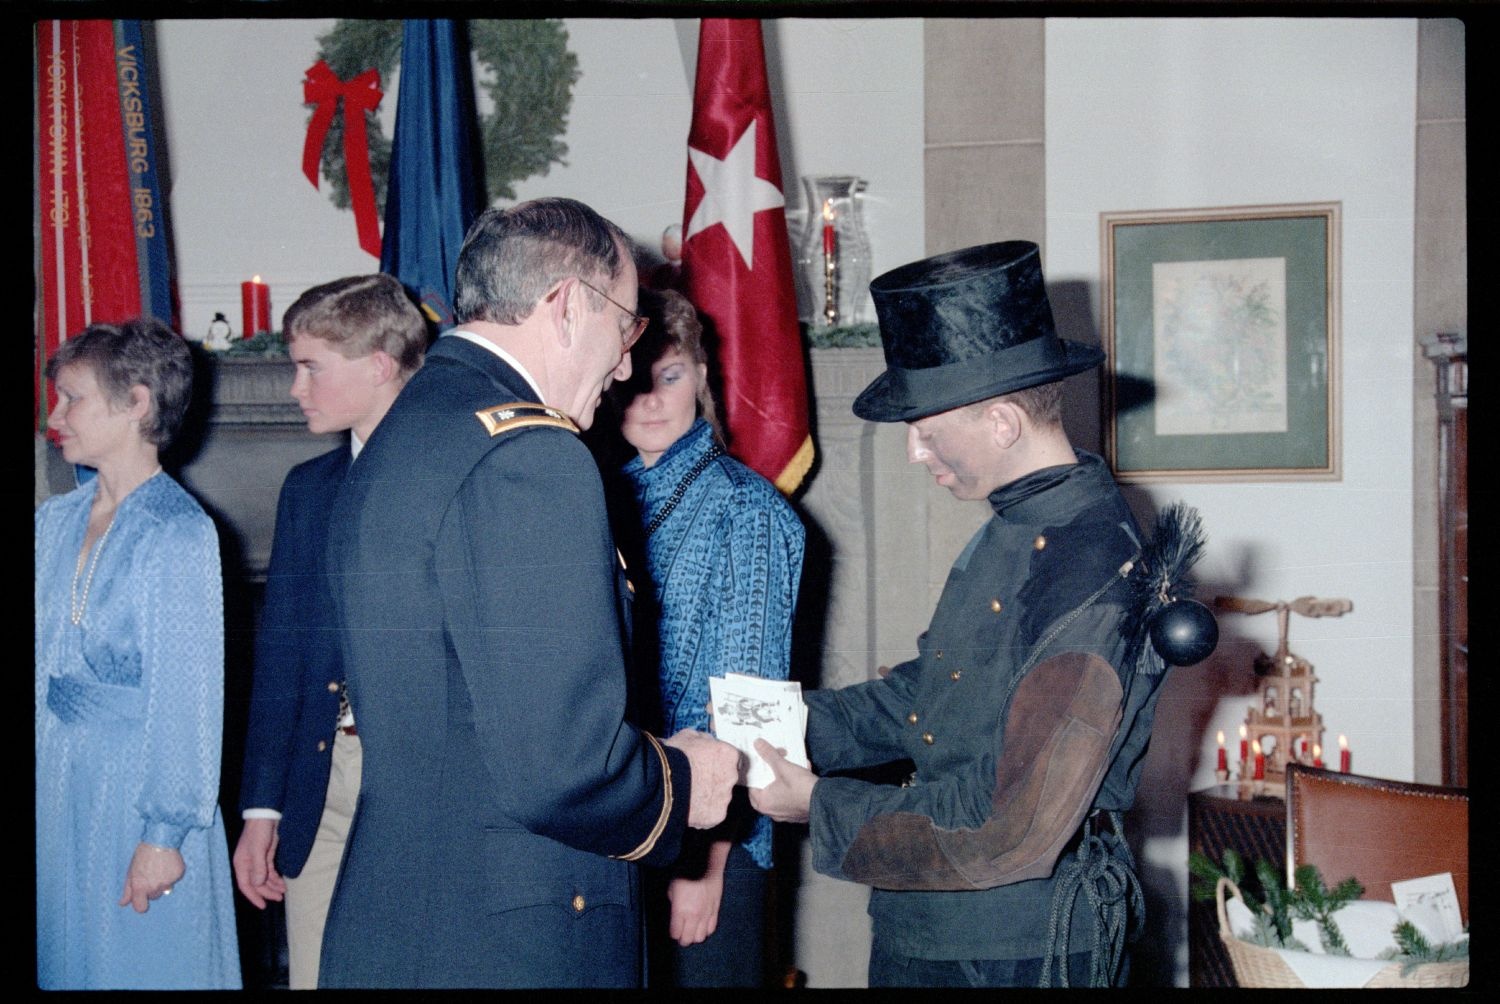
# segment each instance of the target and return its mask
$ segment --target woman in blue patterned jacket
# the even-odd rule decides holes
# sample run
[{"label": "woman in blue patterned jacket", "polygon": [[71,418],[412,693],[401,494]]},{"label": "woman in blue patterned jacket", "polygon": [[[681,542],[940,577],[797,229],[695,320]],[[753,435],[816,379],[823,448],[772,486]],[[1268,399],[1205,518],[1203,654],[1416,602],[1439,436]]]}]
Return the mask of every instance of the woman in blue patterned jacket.
[{"label": "woman in blue patterned jacket", "polygon": [[[708,731],[709,677],[732,672],[787,679],[792,622],[804,551],[804,530],[793,510],[768,481],[726,454],[711,392],[701,326],[690,303],[678,293],[642,290],[639,310],[652,321],[631,353],[635,376],[613,395],[623,411],[621,433],[637,454],[622,471],[635,492],[652,589],[643,589],[637,575],[637,655],[658,664],[660,726],[667,734],[689,727]],[[657,962],[651,983],[658,986],[760,986],[762,981],[764,912],[772,848],[771,820],[752,813],[740,787],[725,824],[706,834],[698,847],[687,846],[672,874],[664,876],[667,923],[669,959]]]}]

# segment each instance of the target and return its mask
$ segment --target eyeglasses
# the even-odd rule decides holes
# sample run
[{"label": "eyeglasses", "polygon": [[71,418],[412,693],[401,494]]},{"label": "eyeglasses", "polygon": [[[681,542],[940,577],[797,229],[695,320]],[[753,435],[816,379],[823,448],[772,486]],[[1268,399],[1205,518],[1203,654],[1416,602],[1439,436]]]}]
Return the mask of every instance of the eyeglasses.
[{"label": "eyeglasses", "polygon": [[649,319],[630,310],[611,298],[606,292],[579,277],[578,282],[597,293],[607,301],[620,309],[625,315],[631,319],[631,326],[628,332],[623,333],[624,350],[628,352],[648,326]]}]

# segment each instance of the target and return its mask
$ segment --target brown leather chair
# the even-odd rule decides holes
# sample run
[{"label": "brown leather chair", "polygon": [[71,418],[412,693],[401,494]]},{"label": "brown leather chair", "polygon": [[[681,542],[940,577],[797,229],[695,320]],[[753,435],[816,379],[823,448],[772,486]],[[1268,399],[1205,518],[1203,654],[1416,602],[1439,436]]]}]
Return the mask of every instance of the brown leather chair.
[{"label": "brown leather chair", "polygon": [[1391,882],[1451,871],[1464,922],[1468,923],[1468,790],[1326,771],[1293,764],[1287,768],[1287,856],[1289,873],[1301,864],[1314,864],[1328,887],[1353,875],[1364,887],[1363,898],[1392,901]]}]

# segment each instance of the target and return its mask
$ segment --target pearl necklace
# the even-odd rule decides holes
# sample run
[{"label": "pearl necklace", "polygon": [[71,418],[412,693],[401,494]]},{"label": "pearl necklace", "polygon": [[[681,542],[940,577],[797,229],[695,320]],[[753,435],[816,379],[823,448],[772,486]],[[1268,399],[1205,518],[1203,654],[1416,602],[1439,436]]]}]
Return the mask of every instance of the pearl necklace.
[{"label": "pearl necklace", "polygon": [[645,531],[647,537],[651,536],[661,525],[682,500],[688,488],[716,458],[723,454],[723,450],[716,442],[709,450],[687,473],[676,486],[668,500],[649,523]]},{"label": "pearl necklace", "polygon": [[[94,546],[92,559],[89,563],[88,572],[81,597],[78,593],[78,580],[83,571],[87,551],[80,552],[70,589],[70,621],[75,627],[81,624],[86,608],[95,572],[102,552],[118,515],[118,503],[109,523]],[[163,469],[159,466],[145,479],[148,481]]]},{"label": "pearl necklace", "polygon": [[87,551],[81,551],[72,581],[70,592],[70,615],[71,623],[76,626],[80,625],[85,611],[92,583],[99,559],[118,514],[117,508],[105,530],[93,548],[93,556],[90,562],[81,598],[78,594],[78,582],[84,566]]}]

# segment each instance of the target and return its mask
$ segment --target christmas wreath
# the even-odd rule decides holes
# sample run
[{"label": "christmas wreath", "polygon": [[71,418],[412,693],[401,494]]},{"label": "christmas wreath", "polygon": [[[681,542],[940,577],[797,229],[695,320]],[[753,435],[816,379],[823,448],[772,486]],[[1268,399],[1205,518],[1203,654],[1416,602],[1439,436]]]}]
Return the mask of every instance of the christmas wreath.
[{"label": "christmas wreath", "polygon": [[[577,56],[567,49],[567,32],[559,19],[539,20],[471,20],[467,22],[471,50],[478,62],[477,87],[491,99],[492,111],[480,113],[480,141],[489,200],[515,198],[513,183],[548,171],[552,163],[563,163],[568,149],[560,139],[566,127],[573,86],[579,75]],[[382,86],[389,85],[400,61],[403,28],[401,20],[339,19],[329,33],[319,37],[319,56],[342,81],[373,67],[379,71]],[[321,159],[321,171],[330,184],[330,198],[338,208],[351,208],[344,152],[342,116],[335,116],[325,138]],[[383,217],[392,143],[384,134],[375,111],[366,112],[370,164],[377,205]]]}]

